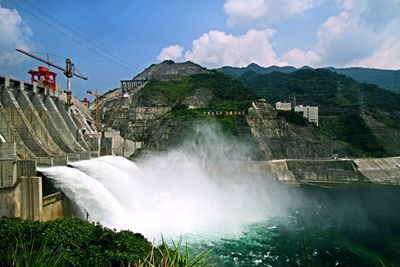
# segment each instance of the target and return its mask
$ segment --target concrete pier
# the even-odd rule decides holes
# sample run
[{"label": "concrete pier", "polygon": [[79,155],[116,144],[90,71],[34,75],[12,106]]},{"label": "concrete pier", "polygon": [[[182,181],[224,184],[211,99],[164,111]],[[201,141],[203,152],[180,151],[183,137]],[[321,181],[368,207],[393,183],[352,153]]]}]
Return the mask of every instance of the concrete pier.
[{"label": "concrete pier", "polygon": [[32,128],[36,136],[44,147],[48,150],[48,155],[59,155],[64,154],[60,147],[56,144],[52,138],[52,136],[49,131],[52,130],[47,128],[45,124],[39,115],[33,104],[29,98],[26,92],[19,90],[20,91],[14,90],[8,90],[13,93],[15,98],[18,102],[19,106],[28,122],[28,123]]},{"label": "concrete pier", "polygon": [[43,122],[51,137],[59,148],[61,149],[63,153],[70,153],[77,152],[71,147],[70,147],[66,137],[56,126],[57,125],[53,120],[49,112],[44,104],[40,95],[36,94],[32,94],[31,93],[30,98],[40,118]]},{"label": "concrete pier", "polygon": [[73,133],[67,125],[65,120],[63,118],[52,98],[53,97],[47,96],[43,96],[44,103],[47,110],[48,114],[55,126],[62,134],[64,138],[64,142],[73,150],[73,152],[79,151],[83,151],[84,149],[77,141],[75,137],[75,132]]},{"label": "concrete pier", "polygon": [[12,123],[25,145],[33,152],[35,156],[40,156],[44,157],[52,155],[51,154],[40,140],[32,127],[32,124],[29,122],[11,91],[3,87],[0,90],[1,100],[3,107],[3,114],[7,116],[8,121]]},{"label": "concrete pier", "polygon": [[85,141],[83,137],[82,133],[78,127],[76,125],[73,119],[69,113],[68,112],[66,106],[66,104],[59,99],[53,99],[55,103],[58,110],[67,126],[73,134],[75,139],[85,150],[90,150],[89,147]]}]

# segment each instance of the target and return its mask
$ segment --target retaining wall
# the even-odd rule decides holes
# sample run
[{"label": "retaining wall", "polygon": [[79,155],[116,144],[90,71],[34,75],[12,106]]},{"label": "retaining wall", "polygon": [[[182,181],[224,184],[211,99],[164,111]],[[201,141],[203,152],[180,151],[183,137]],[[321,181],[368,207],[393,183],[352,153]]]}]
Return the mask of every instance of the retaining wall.
[{"label": "retaining wall", "polygon": [[400,185],[400,159],[399,157],[392,158],[368,159],[359,159],[353,160],[357,166],[357,168],[367,179],[373,183],[386,184],[395,184]]},{"label": "retaining wall", "polygon": [[42,198],[42,206],[41,221],[46,221],[53,220],[65,217],[64,213],[64,209],[63,198],[61,191],[56,193]]}]

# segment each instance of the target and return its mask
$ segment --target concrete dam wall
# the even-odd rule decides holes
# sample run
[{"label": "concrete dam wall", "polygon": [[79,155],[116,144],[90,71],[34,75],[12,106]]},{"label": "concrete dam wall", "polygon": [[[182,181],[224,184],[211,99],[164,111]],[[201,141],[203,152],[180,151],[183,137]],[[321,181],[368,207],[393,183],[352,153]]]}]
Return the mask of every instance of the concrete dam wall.
[{"label": "concrete dam wall", "polygon": [[5,77],[0,77],[0,216],[18,217],[29,219],[46,221],[66,216],[70,213],[70,205],[64,195],[60,192],[45,193],[43,189],[43,178],[37,174],[37,166],[51,166],[66,165],[72,161],[87,159],[98,156],[100,152],[100,136],[95,128],[89,110],[80,111],[83,107],[73,107],[74,111],[69,111],[64,101],[63,93],[56,91],[51,91],[30,84]]},{"label": "concrete dam wall", "polygon": [[291,159],[264,161],[257,165],[264,170],[270,173],[279,181],[285,184],[299,185],[304,184],[366,184],[389,185],[400,185],[400,157],[382,158],[358,159],[317,160]]}]

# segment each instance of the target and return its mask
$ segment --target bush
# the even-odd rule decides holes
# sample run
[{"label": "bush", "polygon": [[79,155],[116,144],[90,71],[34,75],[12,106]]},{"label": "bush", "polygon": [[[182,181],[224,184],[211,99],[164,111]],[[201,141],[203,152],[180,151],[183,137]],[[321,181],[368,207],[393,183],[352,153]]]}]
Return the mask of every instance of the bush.
[{"label": "bush", "polygon": [[10,218],[0,217],[0,266],[15,266],[19,267],[36,266],[139,266],[143,267],[168,266],[211,266],[206,251],[194,257],[189,257],[187,246],[184,251],[180,241],[171,248],[163,241],[160,247],[154,247],[140,234],[129,231],[117,231],[106,228],[97,223],[90,223],[77,218],[70,218],[47,222],[34,222],[30,220],[23,220],[16,218]]},{"label": "bush", "polygon": [[363,118],[355,113],[347,114],[339,118],[339,125],[343,125],[342,126],[339,131],[340,138],[358,149],[366,152],[365,154],[369,156],[376,156],[380,157],[385,155],[386,151],[377,139],[370,128],[366,124]]},{"label": "bush", "polygon": [[286,119],[286,121],[293,123],[300,126],[305,126],[308,124],[308,120],[305,118],[304,118],[302,113],[293,111],[294,110],[287,111],[281,110],[277,110],[278,117],[282,117]]},{"label": "bush", "polygon": [[186,96],[192,94],[197,89],[207,89],[211,91],[214,97],[211,104],[214,105],[220,105],[229,102],[245,104],[242,108],[248,108],[251,104],[251,100],[257,99],[257,95],[252,92],[240,82],[218,72],[208,74],[198,74],[182,77],[178,80],[174,80],[164,81],[156,79],[151,79],[144,88],[138,92],[139,97],[146,99],[152,99],[156,96],[163,96],[170,101],[171,104],[177,104],[183,101]]},{"label": "bush", "polygon": [[[54,255],[55,260],[59,261],[58,265],[65,266],[118,266],[136,263],[145,258],[151,252],[151,244],[140,234],[136,234],[130,231],[122,231],[118,232],[104,227],[97,223],[91,223],[75,218],[71,218],[42,223],[18,219],[0,218],[0,258],[0,262],[13,266],[13,262],[33,262],[29,259],[43,258],[42,254],[32,255],[31,251],[40,251],[46,255]],[[58,249],[53,252],[53,248]],[[24,247],[28,249],[20,249]]]}]

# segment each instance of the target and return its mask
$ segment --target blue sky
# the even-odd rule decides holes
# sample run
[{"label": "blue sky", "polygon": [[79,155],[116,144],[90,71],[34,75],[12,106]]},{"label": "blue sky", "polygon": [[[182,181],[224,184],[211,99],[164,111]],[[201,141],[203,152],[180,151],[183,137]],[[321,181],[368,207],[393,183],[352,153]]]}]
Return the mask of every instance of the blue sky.
[{"label": "blue sky", "polygon": [[[89,77],[88,81],[73,79],[73,94],[83,98],[87,89],[98,89],[103,92],[119,86],[120,79],[129,79],[151,64],[166,59],[181,61],[190,60],[210,68],[227,65],[243,67],[253,62],[263,66],[278,65],[311,66],[315,67],[332,66],[340,67],[357,66],[393,69],[400,69],[400,0],[204,0],[136,1],[120,0],[100,1],[0,0],[0,74],[28,80],[27,70],[38,67],[39,63],[12,51],[18,46],[45,58],[44,51],[51,54],[50,59],[63,66],[63,59],[57,56],[70,57],[81,73]],[[60,72],[59,81],[63,87],[66,80]],[[63,23],[58,23],[52,16]]]}]

